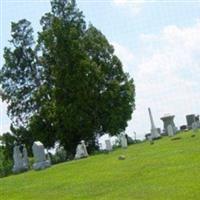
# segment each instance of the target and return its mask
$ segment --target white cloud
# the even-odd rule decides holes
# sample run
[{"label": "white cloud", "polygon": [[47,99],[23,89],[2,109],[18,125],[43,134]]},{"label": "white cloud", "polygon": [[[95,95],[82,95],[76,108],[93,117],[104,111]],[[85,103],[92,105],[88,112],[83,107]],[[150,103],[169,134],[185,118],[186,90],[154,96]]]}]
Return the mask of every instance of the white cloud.
[{"label": "white cloud", "polygon": [[[189,113],[196,113],[200,112],[200,105],[198,101],[200,98],[200,92],[196,93],[200,88],[199,76],[200,72],[200,23],[198,23],[192,27],[186,27],[182,28],[175,26],[168,26],[163,29],[159,35],[142,35],[141,38],[146,45],[151,44],[150,50],[151,52],[150,56],[143,60],[138,67],[140,72],[136,75],[137,99],[140,111],[144,113],[140,116],[147,114],[146,110],[148,106],[152,107],[154,115],[159,126],[163,126],[159,118],[165,113],[170,113],[177,115],[175,119],[178,126],[185,122],[185,115]],[[154,41],[156,44],[156,48],[152,48]],[[144,124],[148,124],[148,119],[146,119]]]},{"label": "white cloud", "polygon": [[[136,109],[133,115],[133,120],[130,121],[127,130],[128,133],[132,133],[135,129],[139,138],[140,137],[151,130],[147,108],[151,107],[155,123],[159,127],[164,128],[160,117],[166,113],[170,113],[175,115],[175,122],[178,127],[183,124],[186,124],[185,115],[191,113],[200,114],[200,101],[199,103],[200,95],[200,81],[199,77],[200,71],[200,22],[198,22],[191,27],[166,26],[159,34],[149,35],[141,34],[141,39],[142,53],[138,56],[134,56],[130,50],[127,54],[123,49],[128,49],[118,44],[118,45],[115,44],[117,54],[121,59],[125,63],[128,65],[127,71],[134,76],[136,87]],[[137,71],[131,67],[131,63],[135,62],[136,59],[139,63],[137,66]]]},{"label": "white cloud", "polygon": [[124,68],[125,72],[130,71],[130,69],[133,65],[134,61],[134,55],[131,50],[116,42],[112,42],[112,44],[114,47],[115,51],[115,55],[118,56],[122,63]]},{"label": "white cloud", "polygon": [[131,12],[134,16],[138,15],[141,12],[142,8],[142,4],[145,2],[142,0],[133,1],[127,0],[113,0],[113,3],[118,6],[123,7],[125,9],[126,9]]}]

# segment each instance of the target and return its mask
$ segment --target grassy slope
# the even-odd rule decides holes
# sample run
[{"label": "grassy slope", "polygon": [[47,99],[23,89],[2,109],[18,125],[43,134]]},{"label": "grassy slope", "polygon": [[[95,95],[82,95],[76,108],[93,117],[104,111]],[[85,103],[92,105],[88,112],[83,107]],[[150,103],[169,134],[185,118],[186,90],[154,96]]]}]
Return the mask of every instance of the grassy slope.
[{"label": "grassy slope", "polygon": [[[190,132],[178,135],[181,139],[173,141],[167,137],[155,142],[155,144],[144,143],[130,146],[128,149],[119,149],[114,151],[109,154],[103,154],[89,157],[89,158],[76,161],[68,162],[61,164],[52,166],[52,167],[42,171],[33,171],[0,179],[0,200],[7,200],[67,200],[71,199],[76,200],[88,199],[95,200],[116,200],[129,199],[134,200],[138,199],[147,200],[157,200],[161,199],[166,200],[175,200],[179,199],[183,200],[196,199],[200,199],[200,130],[195,137],[192,137]],[[122,154],[126,156],[126,160],[117,160],[118,156]]]}]

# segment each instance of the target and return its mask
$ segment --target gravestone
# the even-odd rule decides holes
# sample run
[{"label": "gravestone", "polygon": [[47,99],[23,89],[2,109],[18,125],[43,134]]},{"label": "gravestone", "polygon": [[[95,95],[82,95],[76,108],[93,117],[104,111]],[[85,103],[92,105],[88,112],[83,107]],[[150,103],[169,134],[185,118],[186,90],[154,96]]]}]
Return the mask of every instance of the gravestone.
[{"label": "gravestone", "polygon": [[112,151],[112,147],[110,139],[106,139],[108,140],[105,140],[106,150],[108,151]]},{"label": "gravestone", "polygon": [[78,143],[76,150],[75,159],[78,159],[88,157],[88,154],[84,140],[83,139],[79,145]]},{"label": "gravestone", "polygon": [[154,139],[160,138],[160,134],[158,132],[157,128],[155,126],[151,112],[150,108],[148,108],[149,115],[151,124],[151,138]]},{"label": "gravestone", "polygon": [[198,122],[196,121],[192,123],[192,130],[194,133],[198,130],[199,126]]},{"label": "gravestone", "polygon": [[192,123],[195,122],[195,114],[189,114],[187,115],[186,116],[187,126],[190,131],[192,128]]},{"label": "gravestone", "polygon": [[46,158],[43,144],[39,141],[37,141],[33,143],[32,149],[34,157],[34,160],[33,169],[38,170],[46,168],[50,166],[51,165],[50,162],[51,164],[50,160],[47,160]]},{"label": "gravestone", "polygon": [[122,148],[127,148],[128,144],[127,143],[127,139],[125,135],[121,133],[120,136],[120,143]]},{"label": "gravestone", "polygon": [[22,150],[23,159],[22,157],[23,161],[23,165],[25,169],[28,169],[29,167],[28,154],[27,150],[25,146],[26,145],[22,145],[23,149]]},{"label": "gravestone", "polygon": [[164,125],[163,129],[166,134],[169,135],[168,130],[168,126],[171,125],[174,131],[174,133],[178,131],[175,129],[177,129],[174,122],[174,117],[176,116],[169,114],[165,114],[164,116],[160,118],[163,122],[163,127]]},{"label": "gravestone", "polygon": [[13,151],[13,157],[14,163],[13,170],[12,168],[13,173],[17,173],[28,170],[28,158],[27,151],[25,145],[20,145],[22,146],[16,145],[15,144]]},{"label": "gravestone", "polygon": [[174,129],[171,124],[167,126],[167,131],[169,136],[174,136],[175,132]]}]

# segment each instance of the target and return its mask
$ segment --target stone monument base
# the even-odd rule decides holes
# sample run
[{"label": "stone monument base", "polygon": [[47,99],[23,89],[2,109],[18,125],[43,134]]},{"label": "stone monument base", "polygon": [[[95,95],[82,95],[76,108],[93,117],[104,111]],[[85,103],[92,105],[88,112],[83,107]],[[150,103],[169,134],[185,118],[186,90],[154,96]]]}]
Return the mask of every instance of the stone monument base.
[{"label": "stone monument base", "polygon": [[33,169],[36,170],[40,170],[45,168],[50,167],[51,164],[49,160],[46,160],[46,161],[34,163],[33,165]]},{"label": "stone monument base", "polygon": [[151,135],[152,139],[159,139],[161,137],[159,133],[158,132],[157,128],[152,128],[151,131]]},{"label": "stone monument base", "polygon": [[16,174],[22,172],[24,172],[28,170],[28,167],[20,167],[22,168],[16,167],[14,166],[12,170],[12,172]]}]

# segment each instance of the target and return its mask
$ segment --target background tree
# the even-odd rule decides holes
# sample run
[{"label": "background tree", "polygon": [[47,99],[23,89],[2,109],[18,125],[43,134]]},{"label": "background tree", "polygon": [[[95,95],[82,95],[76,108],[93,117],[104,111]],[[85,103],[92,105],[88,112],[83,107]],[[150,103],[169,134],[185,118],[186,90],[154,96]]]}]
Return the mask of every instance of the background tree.
[{"label": "background tree", "polygon": [[18,126],[27,124],[29,118],[33,112],[35,108],[35,104],[33,100],[33,95],[34,91],[38,88],[40,80],[39,73],[39,69],[37,66],[37,59],[36,54],[34,49],[33,30],[30,25],[30,22],[24,19],[16,23],[12,22],[11,27],[11,34],[12,38],[10,41],[11,46],[9,49],[8,47],[4,48],[4,55],[5,63],[1,70],[1,74],[0,79],[3,92],[3,100],[7,102],[8,108],[8,113],[14,124]]},{"label": "background tree", "polygon": [[[35,47],[33,47],[32,30],[30,27],[30,23],[25,20],[15,24],[18,28],[13,30],[13,43],[16,39],[17,44],[13,50],[6,48],[4,52],[5,64],[1,72],[1,82],[5,94],[4,98],[8,103],[10,116],[17,118],[20,113],[22,119],[27,119],[23,126],[28,130],[22,133],[23,135],[30,134],[32,138],[40,140],[48,147],[52,147],[55,141],[59,141],[65,148],[69,154],[73,155],[77,144],[80,140],[84,139],[92,146],[94,146],[96,134],[101,134],[108,132],[113,135],[117,134],[124,130],[135,106],[134,103],[135,90],[133,80],[129,78],[128,74],[123,72],[122,64],[118,58],[114,55],[114,48],[109,43],[104,35],[92,25],[87,27],[82,13],[76,6],[75,1],[63,0],[53,0],[51,3],[52,10],[41,18],[42,31],[38,35],[38,40]],[[20,54],[20,63],[16,62],[18,57],[14,54],[20,49],[27,54]],[[28,98],[22,98],[25,90]],[[20,33],[20,37],[14,37],[15,35]],[[15,83],[21,87],[15,87]],[[16,76],[16,72],[21,76]],[[3,84],[4,80],[8,84]]]}]

